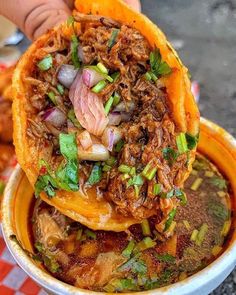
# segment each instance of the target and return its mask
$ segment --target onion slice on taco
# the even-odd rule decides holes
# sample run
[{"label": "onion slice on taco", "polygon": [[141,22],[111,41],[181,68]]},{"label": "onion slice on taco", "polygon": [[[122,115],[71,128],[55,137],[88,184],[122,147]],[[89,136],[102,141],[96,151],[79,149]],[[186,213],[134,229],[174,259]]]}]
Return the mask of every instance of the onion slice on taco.
[{"label": "onion slice on taco", "polygon": [[159,28],[144,16],[134,11],[121,1],[102,0],[104,1],[76,1],[75,5],[78,11],[64,24],[50,31],[33,43],[23,56],[17,66],[13,79],[14,101],[13,105],[14,123],[14,141],[19,162],[35,189],[36,195],[70,217],[94,229],[121,231],[153,215],[160,215],[160,221],[156,226],[157,230],[168,234],[177,206],[186,202],[185,195],[181,188],[190,171],[195,155],[199,124],[199,114],[191,92],[187,71]]}]

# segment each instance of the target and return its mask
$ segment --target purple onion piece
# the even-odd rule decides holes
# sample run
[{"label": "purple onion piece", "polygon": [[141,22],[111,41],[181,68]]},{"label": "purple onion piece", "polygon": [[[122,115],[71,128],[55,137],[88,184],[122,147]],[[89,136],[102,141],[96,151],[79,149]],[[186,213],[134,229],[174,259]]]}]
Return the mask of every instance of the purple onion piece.
[{"label": "purple onion piece", "polygon": [[100,74],[94,70],[89,68],[85,68],[84,70],[83,68],[82,76],[83,82],[86,86],[90,88],[97,84],[100,81],[104,79],[103,75]]},{"label": "purple onion piece", "polygon": [[122,117],[120,113],[121,112],[113,112],[108,115],[109,121],[109,123],[107,124],[111,125],[116,126],[120,124]]},{"label": "purple onion piece", "polygon": [[78,72],[79,71],[75,69],[73,65],[65,64],[64,64],[60,67],[57,77],[59,82],[64,86],[69,89],[73,82]]},{"label": "purple onion piece", "polygon": [[43,115],[43,120],[47,122],[48,122],[55,127],[60,127],[64,125],[67,119],[64,113],[57,108],[56,106],[45,111],[45,113]]}]

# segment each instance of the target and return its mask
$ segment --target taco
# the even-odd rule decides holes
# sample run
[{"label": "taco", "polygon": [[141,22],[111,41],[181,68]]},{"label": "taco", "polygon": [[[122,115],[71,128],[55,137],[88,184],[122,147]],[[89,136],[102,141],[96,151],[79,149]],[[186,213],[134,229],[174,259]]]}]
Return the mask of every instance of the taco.
[{"label": "taco", "polygon": [[191,169],[191,165],[194,160],[199,129],[199,113],[190,90],[188,73],[162,32],[145,16],[134,11],[121,1],[108,0],[96,1],[81,1],[75,1],[76,10],[73,16],[64,24],[50,31],[33,43],[18,63],[13,79],[14,101],[13,105],[14,127],[14,139],[18,160],[35,189],[36,195],[66,215],[94,229],[120,231],[153,215],[159,215],[159,221],[155,228],[161,232],[168,232],[178,205],[186,203],[186,197],[181,188]]}]

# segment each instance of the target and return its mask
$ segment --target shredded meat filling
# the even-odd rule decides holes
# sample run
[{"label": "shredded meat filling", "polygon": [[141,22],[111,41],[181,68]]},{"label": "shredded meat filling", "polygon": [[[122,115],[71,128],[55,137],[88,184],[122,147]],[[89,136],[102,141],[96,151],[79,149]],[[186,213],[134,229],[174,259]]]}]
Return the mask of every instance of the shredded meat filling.
[{"label": "shredded meat filling", "polygon": [[[178,187],[187,168],[187,154],[180,155],[174,163],[169,163],[163,155],[162,150],[169,147],[177,151],[176,135],[179,131],[175,125],[169,111],[168,98],[165,87],[159,78],[154,82],[146,79],[145,75],[150,69],[150,63],[149,58],[151,49],[146,39],[136,30],[125,25],[121,25],[115,21],[97,16],[85,16],[78,14],[75,19],[82,23],[81,31],[78,35],[80,50],[83,56],[83,65],[93,65],[100,62],[108,69],[110,74],[119,72],[117,79],[111,83],[107,83],[106,87],[97,94],[104,104],[116,92],[120,97],[120,103],[124,105],[124,119],[118,127],[123,137],[124,145],[120,152],[110,151],[110,155],[116,157],[117,161],[111,170],[105,172],[98,186],[105,198],[114,204],[117,211],[126,216],[132,216],[139,220],[152,216],[160,209],[160,196],[153,193],[154,184],[158,182],[161,186],[162,192],[166,193],[174,187]],[[57,88],[58,81],[57,76],[62,64],[72,64],[70,41],[59,31],[52,36],[45,48],[38,49],[35,55],[35,63],[46,54],[50,53],[53,59],[53,67],[46,71],[41,71],[36,66],[31,76],[25,79],[26,84],[30,87],[32,94],[29,98],[30,104],[28,120],[28,135],[32,143],[36,141],[39,154],[44,150],[50,147],[52,162],[61,161],[58,143],[59,134],[63,132],[82,132],[68,119],[62,127],[54,126],[49,122],[44,121],[44,113],[50,108],[55,106],[67,116],[73,106],[69,98],[69,90],[65,88],[64,92],[60,93]],[[148,180],[144,176],[142,186],[129,185],[130,177],[126,178],[117,168],[122,164],[134,167],[137,174],[141,175],[143,170],[149,163],[157,169],[153,179]],[[85,165],[81,161],[80,170],[80,175],[88,175],[88,171],[92,170],[93,162],[87,160]],[[168,201],[168,208],[164,214],[165,220],[170,211],[176,206],[177,200],[174,198]],[[113,34],[114,30],[118,30],[116,39],[112,47],[107,46]],[[51,90],[54,94],[54,104],[47,95]],[[79,182],[86,186],[86,179]],[[101,139],[92,137],[97,143]]]}]

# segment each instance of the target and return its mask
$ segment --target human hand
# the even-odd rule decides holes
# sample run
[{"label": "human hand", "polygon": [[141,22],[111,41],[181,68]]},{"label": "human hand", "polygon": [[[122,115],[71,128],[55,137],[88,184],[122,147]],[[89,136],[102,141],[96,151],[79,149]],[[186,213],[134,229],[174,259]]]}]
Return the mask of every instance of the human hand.
[{"label": "human hand", "polygon": [[131,6],[133,9],[138,11],[141,12],[141,5],[140,0],[124,0],[127,4]]},{"label": "human hand", "polygon": [[[21,0],[0,0],[0,14],[2,14],[16,24],[26,35],[30,39],[35,39],[43,34],[58,24],[66,20],[71,13],[70,7],[71,9],[74,1],[68,0],[33,0],[29,1]],[[140,0],[124,0],[128,5],[132,6],[135,10],[140,11],[141,9]]]}]

